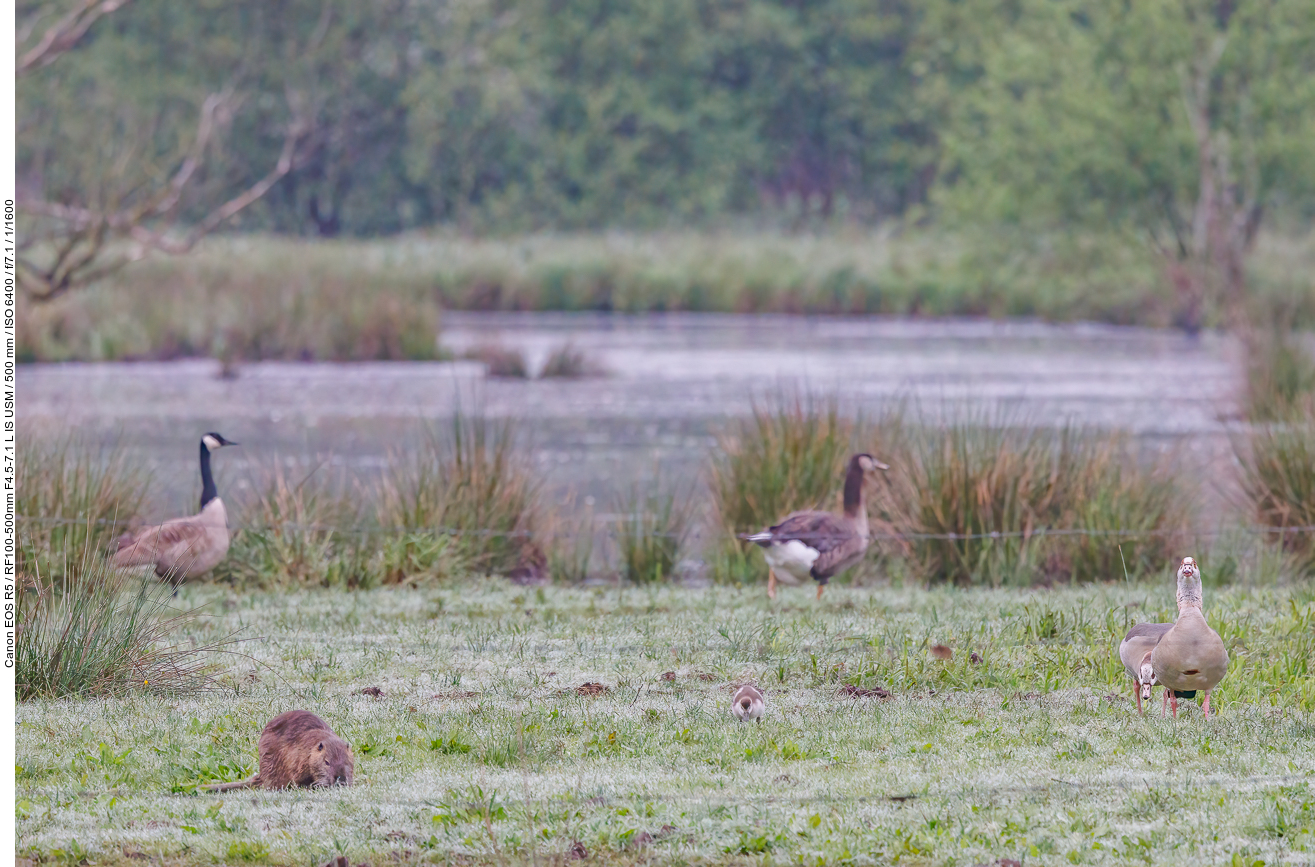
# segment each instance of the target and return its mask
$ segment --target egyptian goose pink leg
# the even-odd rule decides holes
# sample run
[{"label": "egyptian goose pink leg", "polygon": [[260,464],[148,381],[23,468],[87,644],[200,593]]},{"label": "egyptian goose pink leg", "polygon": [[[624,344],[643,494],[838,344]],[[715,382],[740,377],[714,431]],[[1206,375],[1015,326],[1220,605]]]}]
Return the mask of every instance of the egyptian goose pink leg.
[{"label": "egyptian goose pink leg", "polygon": [[1204,700],[1202,708],[1205,717],[1210,718],[1210,698],[1211,690],[1205,690]]}]

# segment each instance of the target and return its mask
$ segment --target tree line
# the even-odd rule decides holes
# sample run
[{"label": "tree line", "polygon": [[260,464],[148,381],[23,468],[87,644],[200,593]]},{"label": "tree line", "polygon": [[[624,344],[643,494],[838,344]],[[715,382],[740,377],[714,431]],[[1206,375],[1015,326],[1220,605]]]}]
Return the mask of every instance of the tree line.
[{"label": "tree line", "polygon": [[1160,250],[1184,298],[1242,292],[1242,263],[1266,219],[1310,221],[1315,195],[1315,5],[1305,0],[1100,0],[371,0],[59,0],[19,0],[19,200],[28,215],[29,290],[54,296],[105,266],[114,241],[121,257],[186,247],[219,226],[313,236],[372,236],[439,224],[499,233],[541,229],[645,228],[744,220],[800,225],[900,221],[984,224],[1036,230],[1092,225],[1131,233]]}]

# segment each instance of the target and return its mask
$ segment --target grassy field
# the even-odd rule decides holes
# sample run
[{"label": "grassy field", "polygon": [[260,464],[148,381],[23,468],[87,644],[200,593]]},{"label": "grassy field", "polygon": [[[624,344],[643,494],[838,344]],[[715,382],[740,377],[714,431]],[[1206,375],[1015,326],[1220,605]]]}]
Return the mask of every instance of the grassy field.
[{"label": "grassy field", "polygon": [[[441,309],[768,312],[942,316],[1032,317],[1160,326],[1173,325],[1179,302],[1144,240],[1137,237],[968,236],[926,231],[898,234],[853,229],[821,234],[756,231],[560,234],[478,239],[446,234],[409,235],[386,239],[318,241],[261,236],[214,237],[188,256],[137,262],[98,285],[46,305],[19,304],[19,358],[30,360],[95,360],[208,356],[226,359],[428,359],[440,352],[434,341]],[[1315,237],[1262,236],[1247,275],[1260,307],[1279,307],[1285,320],[1305,327],[1315,323]],[[1207,325],[1220,324],[1218,311],[1209,309]]]},{"label": "grassy field", "polygon": [[[1176,720],[1137,716],[1114,647],[1129,623],[1171,617],[1172,583],[1163,581],[1044,591],[833,587],[819,604],[803,589],[770,605],[761,587],[551,587],[529,591],[497,581],[458,582],[414,590],[241,592],[209,584],[182,589],[176,604],[207,610],[179,639],[204,645],[235,634],[234,654],[217,656],[221,689],[185,698],[139,693],[95,701],[31,701],[18,707],[17,831],[19,856],[44,863],[317,864],[340,852],[356,863],[552,864],[584,856],[584,863],[989,864],[1008,857],[1026,864],[1309,864],[1315,855],[1315,592],[1309,583],[1208,590],[1206,612],[1233,656],[1210,721],[1191,706]],[[358,784],[346,790],[196,794],[198,784],[253,773],[259,729],[275,713],[299,707],[315,710],[355,747]],[[738,724],[727,713],[731,684],[748,679],[767,688],[768,714],[762,724]],[[889,699],[850,697],[846,685],[890,691]],[[947,663],[928,654],[936,642],[954,649]],[[602,695],[578,694],[585,683],[603,684]]]}]

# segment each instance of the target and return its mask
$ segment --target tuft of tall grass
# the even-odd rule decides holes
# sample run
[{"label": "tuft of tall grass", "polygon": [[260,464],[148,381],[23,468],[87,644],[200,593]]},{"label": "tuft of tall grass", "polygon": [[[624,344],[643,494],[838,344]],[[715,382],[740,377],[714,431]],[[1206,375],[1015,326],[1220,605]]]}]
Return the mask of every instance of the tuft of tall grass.
[{"label": "tuft of tall grass", "polygon": [[540,378],[566,378],[571,379],[603,375],[603,368],[572,343],[568,342],[552,350],[540,372]]},{"label": "tuft of tall grass", "polygon": [[277,458],[260,472],[254,495],[241,499],[237,506],[245,526],[236,533],[225,561],[215,570],[215,578],[245,585],[274,586],[288,582],[326,586],[369,587],[381,581],[378,545],[369,545],[367,528],[360,528],[360,509],[343,484],[330,484],[319,476],[319,466],[304,474],[293,475]]},{"label": "tuft of tall grass", "polygon": [[596,533],[594,508],[586,503],[582,509],[577,506],[575,494],[571,494],[558,507],[545,510],[540,526],[548,543],[546,552],[549,574],[555,580],[571,583],[580,583],[590,576],[596,544]]},{"label": "tuft of tall grass", "polygon": [[[1315,415],[1286,424],[1253,425],[1246,437],[1234,437],[1233,446],[1241,471],[1241,487],[1257,520],[1264,526],[1276,528],[1315,526]],[[1315,571],[1315,534],[1306,530],[1274,534],[1271,539],[1293,555],[1299,568],[1306,572]]]},{"label": "tuft of tall grass", "polygon": [[141,464],[131,459],[120,443],[101,449],[69,437],[51,439],[23,436],[18,443],[16,466],[17,557],[15,566],[19,575],[38,575],[49,579],[74,578],[113,548],[112,542],[138,514],[146,498],[150,476]]},{"label": "tuft of tall grass", "polygon": [[[417,453],[391,461],[382,480],[377,501],[378,522],[385,531],[402,530],[419,538],[451,536],[450,551],[462,556],[465,566],[476,571],[504,574],[516,566],[527,539],[541,524],[540,483],[514,420],[494,420],[481,413],[455,412],[446,436],[432,430]],[[436,539],[424,543],[437,551],[440,543]]]},{"label": "tuft of tall grass", "polygon": [[1245,414],[1252,422],[1266,422],[1298,418],[1315,414],[1315,360],[1287,328],[1277,327],[1263,334],[1251,334],[1245,340]]},{"label": "tuft of tall grass", "polygon": [[709,470],[715,517],[722,530],[733,538],[741,533],[761,530],[793,510],[830,507],[842,486],[845,462],[850,455],[856,424],[840,414],[838,401],[834,396],[820,397],[804,391],[782,389],[764,398],[755,399],[750,417],[731,423],[718,438],[719,449],[713,456]]},{"label": "tuft of tall grass", "polygon": [[689,496],[655,482],[650,486],[634,485],[627,495],[617,497],[613,507],[617,515],[613,523],[613,531],[620,561],[620,570],[623,577],[635,583],[658,582],[673,575],[693,521],[694,510]]},{"label": "tuft of tall grass", "polygon": [[[1125,435],[1007,424],[1005,420],[954,420],[944,427],[919,426],[908,430],[907,458],[894,466],[896,525],[902,532],[952,538],[915,538],[910,542],[914,571],[930,582],[1000,585],[1058,581],[1103,581],[1129,575],[1153,572],[1174,558],[1176,537],[1186,532],[1189,499],[1167,456],[1141,461]],[[1080,530],[1073,535],[1052,535],[1046,530]]]},{"label": "tuft of tall grass", "polygon": [[103,561],[95,561],[75,583],[38,576],[27,576],[17,602],[18,627],[15,644],[16,693],[20,700],[114,695],[135,691],[163,694],[182,694],[205,690],[215,685],[205,653],[218,647],[172,644],[169,637],[195,619],[196,613],[170,608],[170,588],[152,577],[142,580],[128,577],[109,568]]}]

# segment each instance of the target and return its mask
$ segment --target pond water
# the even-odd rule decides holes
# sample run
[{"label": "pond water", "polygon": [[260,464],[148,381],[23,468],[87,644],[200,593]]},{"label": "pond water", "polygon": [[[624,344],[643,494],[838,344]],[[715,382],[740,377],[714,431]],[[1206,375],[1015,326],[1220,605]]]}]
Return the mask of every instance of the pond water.
[{"label": "pond water", "polygon": [[536,372],[552,350],[568,342],[608,372],[602,377],[573,380],[491,379],[476,362],[314,364],[273,362],[242,365],[233,379],[221,378],[219,364],[209,360],[23,366],[18,375],[21,426],[30,434],[70,433],[100,443],[119,439],[154,468],[159,508],[187,510],[200,490],[194,461],[200,433],[214,429],[243,444],[215,460],[221,488],[240,486],[274,459],[307,467],[322,464],[361,477],[376,472],[390,453],[407,449],[460,406],[523,420],[552,494],[603,497],[657,471],[695,479],[725,420],[748,413],[754,397],[797,385],[838,396],[845,411],[872,415],[899,400],[913,401],[930,413],[966,406],[1015,419],[1124,428],[1151,442],[1180,442],[1207,464],[1228,454],[1227,425],[1238,384],[1235,345],[1214,334],[1192,339],[1177,332],[1083,324],[688,314],[645,315],[448,313],[440,342],[459,356],[473,347],[494,344],[521,351]]}]

